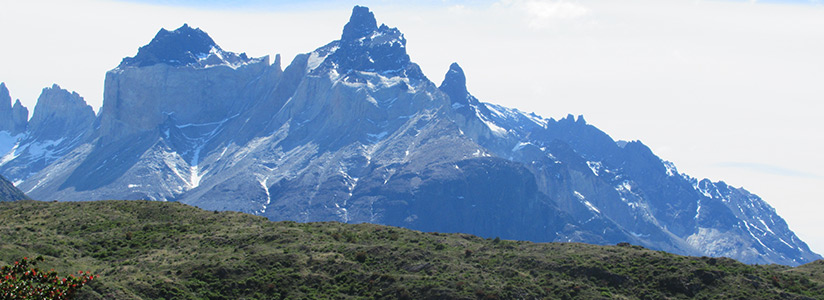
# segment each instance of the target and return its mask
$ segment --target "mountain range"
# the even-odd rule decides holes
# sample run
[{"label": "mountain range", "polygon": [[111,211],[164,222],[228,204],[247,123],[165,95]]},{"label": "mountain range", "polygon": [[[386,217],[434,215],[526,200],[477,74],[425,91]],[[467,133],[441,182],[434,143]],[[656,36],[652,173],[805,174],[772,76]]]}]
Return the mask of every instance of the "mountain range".
[{"label": "mountain range", "polygon": [[283,69],[280,56],[254,58],[221,49],[204,31],[185,24],[172,32],[162,28],[152,40],[105,75],[104,102],[98,114],[77,94],[55,85],[44,89],[31,116],[18,100],[13,106],[6,85],[0,85],[0,165],[0,172],[33,199],[67,201],[114,199],[176,201],[210,210],[247,212],[274,220],[361,222],[398,226],[424,231],[461,232],[483,236],[542,242],[558,241],[612,244],[623,242],[685,255],[730,257],[748,263],[802,264],[822,258],[801,241],[767,202],[744,189],[679,173],[674,164],[661,159],[640,141],[616,141],[578,115],[556,120],[477,100],[466,88],[466,75],[458,64],[452,64],[440,86],[427,78],[406,52],[406,39],[398,29],[378,24],[370,9],[356,6],[339,39],[295,58]]}]

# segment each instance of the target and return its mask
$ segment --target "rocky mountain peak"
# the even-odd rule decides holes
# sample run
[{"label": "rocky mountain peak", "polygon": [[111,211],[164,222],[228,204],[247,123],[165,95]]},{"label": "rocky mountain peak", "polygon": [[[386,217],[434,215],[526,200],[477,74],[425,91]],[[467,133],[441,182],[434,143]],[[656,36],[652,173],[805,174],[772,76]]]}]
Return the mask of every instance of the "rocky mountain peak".
[{"label": "rocky mountain peak", "polygon": [[559,123],[564,124],[576,124],[585,125],[587,124],[585,119],[583,115],[578,115],[577,118],[572,114],[568,114],[566,117],[559,120]]},{"label": "rocky mountain peak", "polygon": [[28,119],[29,113],[28,108],[24,107],[18,98],[14,104],[11,110],[12,114],[11,118],[14,126],[12,133],[21,133],[25,131],[27,127],[28,123]]},{"label": "rocky mountain peak", "polygon": [[136,56],[124,58],[118,68],[133,67],[144,67],[159,64],[165,64],[173,66],[182,66],[191,65],[199,67],[206,67],[216,65],[225,65],[236,66],[254,60],[247,57],[245,53],[237,54],[222,50],[207,33],[198,28],[193,28],[186,24],[171,32],[162,28],[148,45],[140,47]]},{"label": "rocky mountain peak", "polygon": [[356,71],[381,73],[390,76],[401,76],[417,78],[424,78],[423,74],[417,66],[412,63],[406,51],[406,40],[401,32],[396,28],[391,28],[382,23],[379,27],[374,15],[367,7],[355,6],[349,21],[344,27],[341,38],[338,42],[338,48],[324,60],[322,69],[336,68],[340,74]]},{"label": "rocky mountain peak", "polygon": [[448,96],[454,110],[467,116],[479,114],[488,117],[490,113],[487,107],[468,92],[466,85],[466,77],[462,68],[456,63],[452,63],[444,78],[444,79],[439,88],[443,92]]},{"label": "rocky mountain peak", "polygon": [[0,111],[6,111],[11,110],[11,99],[9,91],[6,86],[4,82],[0,82]]},{"label": "rocky mountain peak", "polygon": [[366,37],[378,29],[376,20],[374,14],[367,7],[359,6],[355,6],[353,9],[352,14],[348,23],[344,27],[341,39],[343,41],[355,40],[361,38]]},{"label": "rocky mountain peak", "polygon": [[16,108],[21,107],[25,109],[25,108],[22,104],[19,99],[16,99],[14,104],[12,108],[14,110]]},{"label": "rocky mountain peak", "polygon": [[12,107],[11,103],[11,99],[9,91],[5,84],[6,83],[0,83],[0,131],[6,131],[13,135],[16,135],[25,131],[28,121],[28,109],[23,106],[18,99]]},{"label": "rocky mountain peak", "polygon": [[51,87],[44,88],[38,100],[29,123],[30,135],[35,138],[41,140],[57,140],[64,137],[78,135],[90,128],[95,119],[95,115],[93,110],[78,93],[62,89],[59,85],[55,84]]},{"label": "rocky mountain peak", "polygon": [[469,95],[466,86],[466,77],[462,68],[456,63],[452,63],[441,84],[440,89],[448,95],[453,103],[469,104],[466,102]]}]

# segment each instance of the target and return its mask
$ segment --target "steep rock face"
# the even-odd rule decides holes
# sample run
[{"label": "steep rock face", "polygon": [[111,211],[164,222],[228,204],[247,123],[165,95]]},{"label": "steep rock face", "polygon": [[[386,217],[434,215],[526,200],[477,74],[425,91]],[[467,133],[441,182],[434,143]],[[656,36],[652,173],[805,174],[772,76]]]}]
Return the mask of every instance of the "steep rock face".
[{"label": "steep rock face", "polygon": [[28,124],[28,130],[16,142],[0,161],[0,172],[12,180],[18,182],[41,170],[86,141],[92,133],[95,116],[93,109],[89,106],[79,94],[61,88],[55,84],[51,87],[44,88],[39,98],[32,117]]},{"label": "steep rock face", "polygon": [[173,119],[176,124],[200,124],[220,121],[238,114],[244,108],[248,108],[249,102],[241,100],[245,85],[262,74],[268,65],[264,60],[254,64],[243,66],[237,69],[221,66],[202,69],[189,66],[179,67],[161,64],[137,68],[116,69],[107,73],[105,82],[104,103],[101,109],[100,120],[100,136],[107,138],[116,138],[154,129],[168,119]]},{"label": "steep rock face", "polygon": [[27,129],[29,112],[27,108],[21,104],[20,99],[16,99],[14,104],[12,108],[12,114],[11,118],[14,126],[11,132],[13,133],[17,132],[18,133],[24,132]]},{"label": "steep rock face", "polygon": [[170,117],[181,124],[196,124],[222,120],[237,113],[249,104],[240,100],[244,85],[262,74],[268,65],[268,58],[250,58],[223,50],[202,30],[185,25],[173,31],[161,29],[150,43],[140,48],[136,57],[126,57],[117,68],[107,73],[105,85],[104,104],[101,110],[101,135],[124,135],[153,129]]},{"label": "steep rock face", "polygon": [[0,82],[0,131],[4,131],[8,133],[8,135],[14,136],[19,134],[25,132],[28,121],[28,109],[21,105],[20,100],[16,100],[12,106],[9,90],[4,83]]},{"label": "steep rock face", "polygon": [[18,99],[12,107],[11,103],[11,97],[5,83],[0,82],[0,155],[4,156],[0,157],[0,165],[12,158],[5,154],[13,149],[25,135],[25,131],[28,124],[28,110],[20,104]]},{"label": "steep rock face", "polygon": [[43,89],[35,107],[32,117],[29,123],[29,137],[41,140],[57,140],[63,138],[74,136],[81,136],[76,133],[89,132],[95,119],[95,114],[91,106],[87,104],[83,98],[75,92],[70,92],[55,84],[52,87]]},{"label": "steep rock face", "polygon": [[80,139],[81,143],[51,157],[48,164],[35,173],[18,172],[22,188],[37,199],[66,201],[112,199],[145,199],[181,202],[212,210],[236,210],[265,216],[273,220],[371,222],[429,231],[466,232],[483,236],[540,241],[570,241],[606,244],[626,242],[683,254],[728,256],[754,263],[798,264],[820,258],[792,233],[767,204],[743,190],[707,181],[697,181],[677,172],[674,165],[658,158],[643,143],[615,141],[579,116],[555,120],[479,101],[467,91],[465,72],[456,64],[451,65],[440,87],[428,80],[406,54],[406,41],[398,29],[378,25],[373,13],[363,7],[355,7],[340,39],[296,58],[282,71],[279,56],[271,66],[266,58],[252,59],[221,50],[204,32],[186,25],[174,31],[161,30],[151,42],[107,74],[103,106],[93,132]]},{"label": "steep rock face", "polygon": [[205,32],[184,25],[175,31],[161,30],[151,42],[140,49],[135,57],[127,58],[115,69],[107,72],[104,89],[104,103],[101,109],[99,135],[107,142],[120,137],[155,129],[169,118],[177,125],[218,122],[237,115],[244,109],[249,109],[251,102],[244,94],[247,85],[268,70],[268,57],[252,59],[220,49]]},{"label": "steep rock face", "polygon": [[213,149],[235,143],[241,143],[256,135],[261,128],[247,126],[250,120],[260,121],[262,112],[271,111],[272,101],[279,101],[271,96],[281,75],[279,57],[271,67],[266,57],[253,59],[222,50],[203,32],[185,25],[174,31],[163,30],[133,58],[124,59],[121,65],[107,73],[105,85],[104,102],[98,119],[99,125],[82,147],[78,147],[50,168],[29,178],[22,187],[33,190],[32,196],[47,199],[141,199],[174,200],[182,194],[199,186],[202,178],[211,171],[205,155]]},{"label": "steep rock face", "polygon": [[452,105],[454,109],[468,108],[472,106],[481,107],[480,102],[469,93],[466,86],[466,77],[462,68],[456,63],[452,63],[439,88],[450,98]]},{"label": "steep rock face", "polygon": [[466,77],[462,68],[456,63],[452,63],[439,88],[448,98],[453,116],[465,134],[485,145],[485,148],[508,136],[506,130],[494,124],[491,120],[491,111],[476,98],[469,93],[466,86]]}]

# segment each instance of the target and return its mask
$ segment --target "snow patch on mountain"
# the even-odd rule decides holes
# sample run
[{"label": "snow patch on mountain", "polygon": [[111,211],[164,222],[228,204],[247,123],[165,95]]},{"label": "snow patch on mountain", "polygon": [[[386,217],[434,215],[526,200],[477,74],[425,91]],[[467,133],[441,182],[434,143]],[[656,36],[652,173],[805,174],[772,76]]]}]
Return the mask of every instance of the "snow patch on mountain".
[{"label": "snow patch on mountain", "polygon": [[669,161],[663,160],[661,160],[666,169],[666,173],[667,175],[672,177],[674,176],[678,176],[679,174],[675,165],[675,164]]},{"label": "snow patch on mountain", "polygon": [[4,154],[0,160],[0,166],[1,166],[18,157],[20,153],[17,150],[20,144],[20,140],[26,135],[20,134],[13,136],[5,131],[0,131],[0,149]]},{"label": "snow patch on mountain", "polygon": [[245,65],[259,63],[269,58],[268,57],[244,59],[242,59],[235,54],[226,52],[213,45],[208,53],[202,53],[197,55],[198,61],[192,65],[198,68],[209,68],[221,66],[226,66],[233,69],[237,69]]},{"label": "snow patch on mountain", "polygon": [[[8,131],[0,131],[0,153],[8,154],[8,153],[19,144],[20,140],[26,135],[22,133],[15,135],[10,134]],[[1,162],[0,160],[0,165],[6,161],[5,156]]]},{"label": "snow patch on mountain", "polygon": [[602,162],[598,161],[586,161],[587,165],[591,170],[595,176],[599,176],[600,170],[604,169],[603,168]]},{"label": "snow patch on mountain", "polygon": [[490,103],[483,103],[488,110],[493,113],[493,117],[504,120],[508,123],[516,123],[514,124],[528,122],[539,127],[546,127],[549,120],[546,119],[534,113],[527,113],[514,108],[510,108]]},{"label": "snow patch on mountain", "polygon": [[[195,187],[196,187],[193,177],[192,169],[178,153],[174,151],[158,151],[158,155],[162,158],[162,161],[168,169],[172,171],[180,181],[186,184],[185,186],[181,184],[172,187],[167,191],[174,195],[180,194]],[[198,180],[198,186],[199,184],[199,178]]]},{"label": "snow patch on mountain", "polygon": [[519,143],[515,145],[512,149],[512,152],[516,152],[522,150],[525,146],[530,145],[532,145],[532,143],[528,142],[519,142]]},{"label": "snow patch on mountain", "polygon": [[309,57],[307,61],[307,65],[306,72],[309,73],[316,69],[325,61],[328,56],[336,51],[340,48],[339,42],[333,42],[326,46],[320,48],[310,53]]},{"label": "snow patch on mountain", "polygon": [[267,212],[266,211],[271,202],[271,200],[272,196],[271,196],[268,184],[269,177],[267,176],[259,175],[258,178],[258,182],[263,189],[265,193],[266,197],[266,201],[262,205],[262,209],[258,212],[262,214]]},{"label": "snow patch on mountain", "polygon": [[388,135],[388,132],[386,131],[382,131],[382,132],[375,134],[368,133],[367,135],[369,138],[371,143],[376,143],[378,142]]},{"label": "snow patch on mountain", "polygon": [[475,112],[475,113],[479,120],[481,120],[491,131],[495,135],[499,137],[505,137],[508,131],[491,120],[481,113],[479,109],[475,105],[471,104],[470,105]]}]

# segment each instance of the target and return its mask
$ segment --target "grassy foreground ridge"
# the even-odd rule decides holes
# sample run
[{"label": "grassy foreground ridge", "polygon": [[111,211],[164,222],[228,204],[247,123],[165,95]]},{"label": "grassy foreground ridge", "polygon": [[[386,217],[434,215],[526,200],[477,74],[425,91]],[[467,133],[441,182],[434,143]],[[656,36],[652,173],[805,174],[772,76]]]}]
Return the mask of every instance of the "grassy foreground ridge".
[{"label": "grassy foreground ridge", "polygon": [[685,257],[629,245],[601,246],[572,243],[537,243],[481,238],[465,234],[424,233],[394,227],[366,224],[272,222],[262,217],[233,212],[211,212],[177,203],[139,201],[53,202],[20,201],[0,203],[0,263],[8,264],[23,257],[44,256],[43,268],[65,273],[75,270],[87,270],[100,276],[81,290],[80,299],[494,299],[788,299],[824,299],[824,262],[819,261],[795,268],[775,265],[751,266],[727,258]]}]

